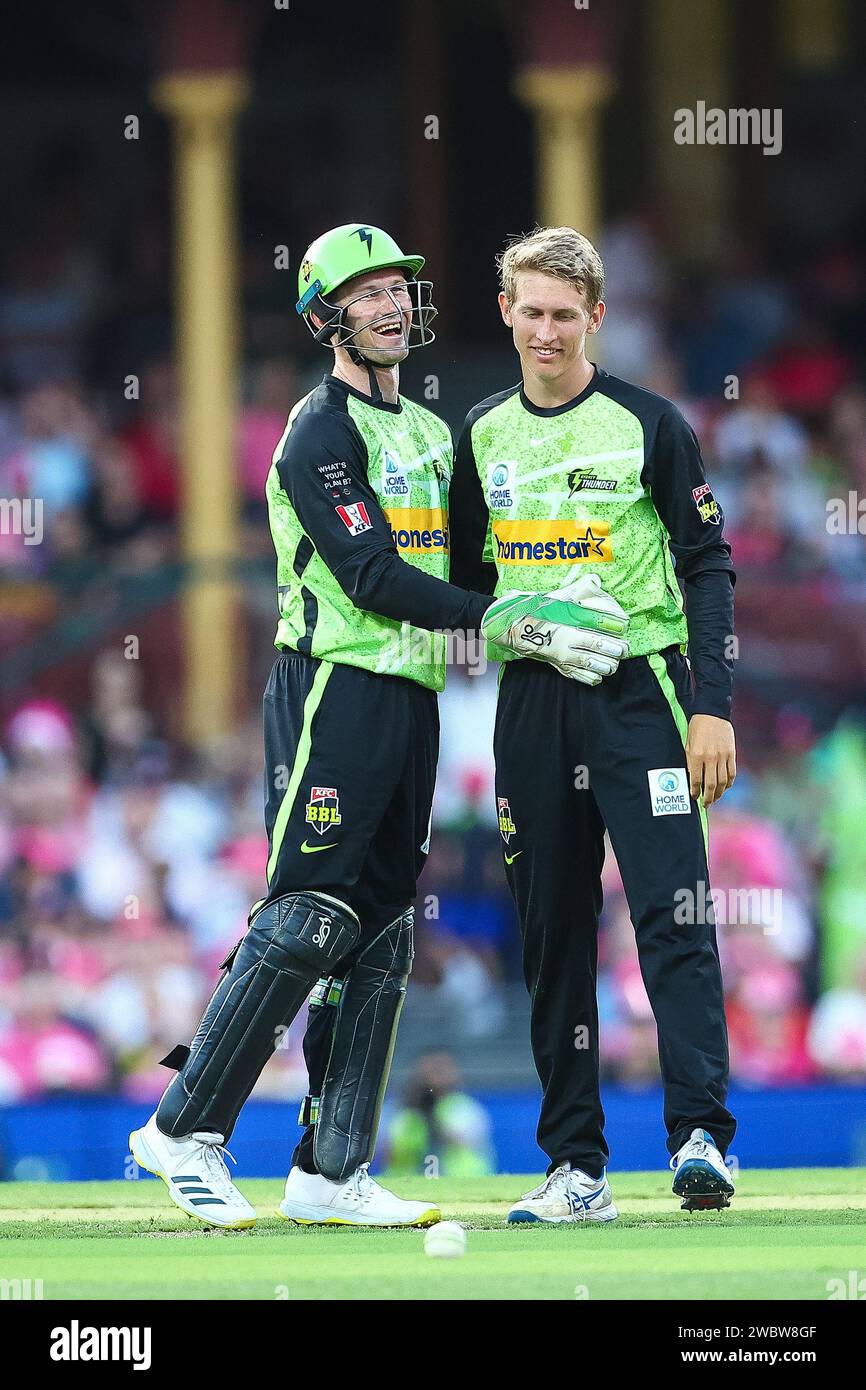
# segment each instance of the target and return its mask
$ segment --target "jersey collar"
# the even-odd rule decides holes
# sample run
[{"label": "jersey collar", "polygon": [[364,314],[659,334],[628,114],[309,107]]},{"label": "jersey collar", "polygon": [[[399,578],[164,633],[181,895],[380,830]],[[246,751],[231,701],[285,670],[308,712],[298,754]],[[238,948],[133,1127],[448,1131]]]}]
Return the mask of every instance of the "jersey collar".
[{"label": "jersey collar", "polygon": [[604,370],[596,365],[594,373],[584,390],[574,398],[558,406],[545,408],[536,405],[530,401],[526,395],[522,383],[519,391],[521,403],[524,409],[535,416],[546,417],[558,416],[571,410],[583,402],[596,390],[602,379],[606,374]]},{"label": "jersey collar", "polygon": [[332,373],[327,373],[323,381],[332,388],[341,390],[346,394],[355,397],[371,408],[384,411],[393,414],[401,414],[403,409],[402,400],[398,397],[397,402],[375,401],[368,395],[358,390],[340,378],[335,377]]}]

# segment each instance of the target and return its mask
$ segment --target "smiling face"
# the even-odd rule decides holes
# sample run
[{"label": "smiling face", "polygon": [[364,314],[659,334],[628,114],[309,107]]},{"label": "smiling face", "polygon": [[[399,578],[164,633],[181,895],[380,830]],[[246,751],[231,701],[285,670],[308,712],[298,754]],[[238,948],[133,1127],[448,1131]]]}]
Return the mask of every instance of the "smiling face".
[{"label": "smiling face", "polygon": [[365,357],[375,365],[391,367],[399,363],[408,355],[409,334],[412,322],[412,299],[406,287],[406,277],[400,269],[387,269],[358,275],[341,286],[330,298],[346,309],[345,317],[349,331],[354,333],[350,344],[363,351]]},{"label": "smiling face", "polygon": [[502,293],[498,296],[503,321],[512,329],[514,343],[521,360],[524,378],[533,378],[549,387],[585,370],[585,343],[587,335],[598,331],[606,310],[602,300],[591,310],[583,290],[566,280],[538,271],[526,270],[518,272],[513,303]]}]

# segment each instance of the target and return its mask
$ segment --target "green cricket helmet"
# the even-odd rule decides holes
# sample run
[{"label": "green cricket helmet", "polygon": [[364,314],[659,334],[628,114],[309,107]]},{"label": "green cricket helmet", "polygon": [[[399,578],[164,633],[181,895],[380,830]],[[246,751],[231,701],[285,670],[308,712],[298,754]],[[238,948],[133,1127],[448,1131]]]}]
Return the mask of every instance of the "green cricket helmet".
[{"label": "green cricket helmet", "polygon": [[[438,311],[432,303],[432,281],[418,281],[417,276],[424,264],[424,257],[406,254],[386,231],[366,224],[351,223],[329,230],[310,244],[299,269],[297,313],[303,317],[314,338],[323,344],[346,347],[355,361],[365,360],[353,343],[356,333],[405,312],[389,290],[361,292],[344,306],[329,302],[328,296],[349,280],[370,271],[396,269],[406,271],[411,311],[407,348],[427,345],[436,337],[428,326]],[[390,297],[391,303],[380,317],[350,329],[348,325],[348,309],[369,296],[383,293]],[[324,323],[318,328],[311,318],[313,311]],[[335,332],[338,336],[335,343],[330,342]]]}]

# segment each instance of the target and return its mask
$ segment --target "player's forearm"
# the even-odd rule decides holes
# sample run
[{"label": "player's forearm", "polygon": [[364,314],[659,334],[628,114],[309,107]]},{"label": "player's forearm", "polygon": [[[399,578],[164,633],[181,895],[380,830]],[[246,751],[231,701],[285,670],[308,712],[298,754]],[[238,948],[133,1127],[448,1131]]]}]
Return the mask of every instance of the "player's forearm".
[{"label": "player's forearm", "polygon": [[424,629],[477,629],[491,600],[488,596],[463,589],[407,565],[395,552],[383,550],[343,564],[333,572],[338,582],[357,608]]},{"label": "player's forearm", "polygon": [[449,526],[451,543],[450,576],[453,583],[462,588],[478,593],[493,595],[497,581],[496,565],[483,559],[485,542],[490,518],[474,457],[471,434],[472,411],[459,439],[455,458],[454,471],[449,492]]},{"label": "player's forearm", "polygon": [[730,720],[733,676],[732,642],[733,630],[733,584],[731,571],[721,569],[699,572],[685,581],[685,596],[689,635],[688,650],[695,686],[694,713],[712,715]]},{"label": "player's forearm", "polygon": [[495,564],[485,561],[481,558],[479,546],[475,555],[467,549],[459,549],[455,546],[452,552],[451,565],[451,580],[457,586],[478,593],[494,595],[498,576]]}]

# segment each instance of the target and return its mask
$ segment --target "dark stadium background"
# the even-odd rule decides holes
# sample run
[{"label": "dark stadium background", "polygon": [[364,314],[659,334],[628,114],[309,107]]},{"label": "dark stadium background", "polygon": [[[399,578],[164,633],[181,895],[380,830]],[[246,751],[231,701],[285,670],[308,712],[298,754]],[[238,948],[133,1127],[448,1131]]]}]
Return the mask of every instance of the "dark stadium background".
[{"label": "dark stadium background", "polygon": [[[740,779],[710,817],[713,884],[729,894],[763,890],[772,920],[720,925],[743,1165],[866,1163],[866,538],[856,530],[857,502],[866,495],[866,16],[857,1],[593,0],[585,12],[565,0],[402,3],[172,4],[44,5],[15,13],[0,52],[0,496],[44,498],[43,544],[0,533],[0,1177],[120,1177],[129,1125],[144,1118],[166,1079],[157,1059],[193,1029],[225,949],[240,934],[262,881],[260,693],[271,659],[276,608],[261,486],[288,409],[327,366],[293,313],[296,268],[307,241],[329,225],[366,218],[426,255],[441,313],[436,346],[408,363],[403,388],[437,408],[457,429],[469,404],[516,379],[515,359],[496,310],[495,252],[562,202],[540,177],[538,145],[552,134],[525,105],[525,69],[590,68],[608,81],[595,118],[572,133],[590,155],[599,247],[609,266],[608,315],[598,351],[607,368],[674,397],[698,432],[717,495],[726,509],[739,579],[736,690]],[[442,705],[443,749],[431,858],[420,888],[418,954],[397,1050],[389,1114],[399,1106],[421,1057],[447,1049],[474,1107],[467,1142],[511,1172],[536,1169],[535,1091],[515,920],[505,890],[493,810],[491,740],[496,674],[453,670]],[[231,476],[237,483],[238,519],[232,549],[210,570],[182,501],[184,458],[173,248],[179,192],[173,182],[172,123],[155,98],[155,83],[170,69],[243,70],[249,85],[235,122],[236,415]],[[655,1038],[614,860],[608,858],[600,994],[606,1109],[618,1167],[653,1167],[663,1155]],[[285,1171],[305,1083],[297,1024],[241,1119],[234,1148],[248,1174]],[[708,147],[679,166],[672,111],[713,93],[723,89],[726,105],[783,110],[783,149],[773,157],[752,146]],[[194,652],[184,635],[190,597],[216,581],[229,596],[224,616]],[[230,701],[209,720],[189,697],[190,683],[229,661]],[[828,501],[851,498],[855,525],[842,535],[828,525]],[[682,76],[672,81],[667,53],[680,53]],[[439,118],[439,139],[424,138],[429,115]]]}]

